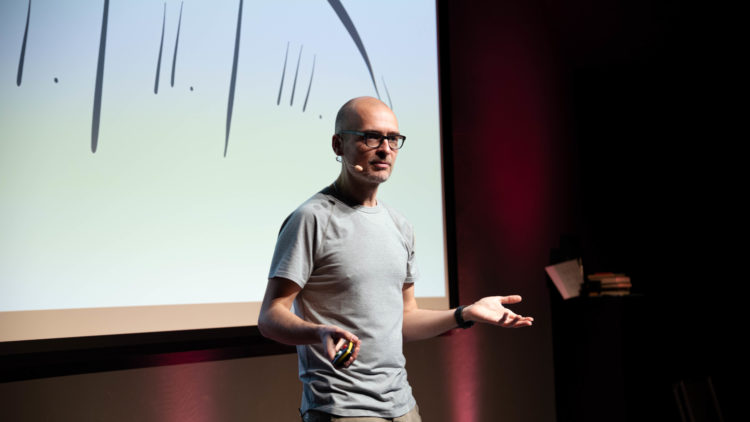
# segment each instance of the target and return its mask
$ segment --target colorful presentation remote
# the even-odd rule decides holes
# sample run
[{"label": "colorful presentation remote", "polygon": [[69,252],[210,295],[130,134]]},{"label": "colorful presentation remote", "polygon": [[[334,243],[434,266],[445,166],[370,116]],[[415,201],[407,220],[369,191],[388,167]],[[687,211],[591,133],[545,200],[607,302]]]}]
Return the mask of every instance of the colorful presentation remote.
[{"label": "colorful presentation remote", "polygon": [[354,343],[350,341],[347,346],[339,350],[331,361],[334,366],[340,366],[349,359],[352,353],[353,349]]}]

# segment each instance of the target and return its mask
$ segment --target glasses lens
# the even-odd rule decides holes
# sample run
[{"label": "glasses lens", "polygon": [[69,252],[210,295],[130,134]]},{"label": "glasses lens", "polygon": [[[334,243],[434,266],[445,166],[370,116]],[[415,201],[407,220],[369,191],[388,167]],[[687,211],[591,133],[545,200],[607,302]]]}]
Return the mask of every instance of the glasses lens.
[{"label": "glasses lens", "polygon": [[403,145],[405,138],[405,136],[401,135],[392,135],[387,137],[388,142],[391,149],[400,149]]},{"label": "glasses lens", "polygon": [[382,135],[372,132],[365,132],[363,136],[366,145],[371,148],[375,148],[379,147],[381,143]]}]

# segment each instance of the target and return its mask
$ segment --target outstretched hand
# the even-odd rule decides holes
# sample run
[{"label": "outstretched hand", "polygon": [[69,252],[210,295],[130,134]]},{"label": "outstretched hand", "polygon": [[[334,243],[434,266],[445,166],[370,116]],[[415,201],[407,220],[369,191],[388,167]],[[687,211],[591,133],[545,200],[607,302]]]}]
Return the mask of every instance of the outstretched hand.
[{"label": "outstretched hand", "polygon": [[354,343],[354,348],[352,354],[349,359],[341,364],[341,367],[347,367],[351,365],[357,357],[360,349],[361,341],[357,336],[345,330],[335,326],[324,326],[320,328],[319,334],[329,361],[333,359],[337,352],[339,350],[344,347],[350,341]]},{"label": "outstretched hand", "polygon": [[505,305],[518,303],[522,301],[521,295],[512,295],[510,296],[493,296],[483,298],[473,304],[468,306],[463,309],[463,320],[492,324],[508,328],[515,328],[531,326],[534,319],[531,317],[525,317],[517,314],[504,306]]}]

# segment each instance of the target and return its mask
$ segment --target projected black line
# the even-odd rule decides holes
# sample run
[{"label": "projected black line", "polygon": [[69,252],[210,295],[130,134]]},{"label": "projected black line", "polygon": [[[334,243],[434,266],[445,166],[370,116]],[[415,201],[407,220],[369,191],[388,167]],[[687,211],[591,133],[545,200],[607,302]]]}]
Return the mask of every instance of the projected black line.
[{"label": "projected black line", "polygon": [[378,98],[380,98],[379,92],[375,80],[370,61],[363,43],[354,24],[345,9],[340,0],[327,0],[336,13],[347,30],[358,49],[365,62]]},{"label": "projected black line", "polygon": [[233,106],[235,90],[238,61],[240,43],[241,25],[243,4],[243,0],[239,0],[239,6],[235,42],[233,64],[231,77],[228,103],[226,127],[224,157],[226,157],[228,146],[228,142],[231,124]]},{"label": "projected black line", "polygon": [[31,0],[29,0],[24,35],[20,55],[17,74],[17,86],[20,86],[22,81],[23,68],[25,59],[25,55],[27,40],[30,18]]},{"label": "projected black line", "polygon": [[279,91],[277,99],[277,106],[278,104],[279,106],[282,93],[285,76],[285,72],[286,70],[288,57],[289,47],[289,41],[287,44],[285,56],[284,64],[282,72],[280,84]]},{"label": "projected black line", "polygon": [[176,37],[175,42],[173,57],[171,75],[171,87],[173,87],[175,78],[176,61],[178,49],[179,38],[181,26],[181,19],[183,7],[183,2],[181,2],[180,13],[179,13],[177,33]]},{"label": "projected black line", "polygon": [[103,15],[97,66],[92,123],[92,132],[91,147],[92,153],[96,152],[98,144],[102,91],[103,74],[105,57],[108,14],[109,0],[104,0]]},{"label": "projected black line", "polygon": [[393,109],[392,103],[391,99],[384,77],[381,76],[383,85],[385,90],[389,105],[389,109],[390,107],[392,111]]},{"label": "projected black line", "polygon": [[157,62],[154,89],[154,94],[158,93],[160,70],[163,49],[165,28],[166,10],[166,3],[165,1],[163,11],[163,20],[161,36],[160,45]]},{"label": "projected black line", "polygon": [[303,113],[306,109],[311,89],[313,78],[315,67],[316,54],[315,56],[314,54],[313,59],[312,69],[311,72],[310,79],[305,99],[303,106]]},{"label": "projected black line", "polygon": [[301,46],[300,49],[299,55],[294,78],[293,83],[290,101],[290,106],[293,105],[294,96],[295,94],[296,86],[301,59],[302,49],[303,51],[303,46]]}]

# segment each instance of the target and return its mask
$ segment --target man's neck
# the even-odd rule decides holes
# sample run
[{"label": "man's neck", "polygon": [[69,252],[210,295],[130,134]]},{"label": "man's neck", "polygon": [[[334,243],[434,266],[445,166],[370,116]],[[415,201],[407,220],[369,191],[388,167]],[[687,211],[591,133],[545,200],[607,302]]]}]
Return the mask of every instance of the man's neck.
[{"label": "man's neck", "polygon": [[352,205],[360,205],[368,207],[373,207],[377,205],[377,194],[378,184],[367,184],[357,181],[352,178],[347,176],[347,174],[342,172],[334,183],[334,186],[339,195],[341,195],[346,202]]}]

